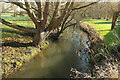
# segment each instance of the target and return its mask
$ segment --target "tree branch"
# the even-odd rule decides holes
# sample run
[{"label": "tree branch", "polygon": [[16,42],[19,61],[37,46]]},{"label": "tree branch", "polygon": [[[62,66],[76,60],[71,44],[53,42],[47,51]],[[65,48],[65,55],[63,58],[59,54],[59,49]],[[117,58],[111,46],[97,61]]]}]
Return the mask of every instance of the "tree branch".
[{"label": "tree branch", "polygon": [[41,28],[44,28],[47,21],[47,19],[49,12],[48,14],[49,10],[49,4],[48,0],[46,0],[46,1],[43,13],[43,20],[41,22],[41,26],[42,24]]},{"label": "tree branch", "polygon": [[[70,23],[74,18],[75,14],[73,14],[70,20],[67,21],[66,19],[67,22],[64,24],[66,25]],[[68,14],[68,16],[69,16],[69,15]]]},{"label": "tree branch", "polygon": [[37,19],[35,13],[34,13],[32,9],[31,11],[31,6],[29,1],[28,3],[28,0],[25,0],[25,3],[26,7],[30,8],[26,10],[29,16],[33,22],[37,25],[38,21],[37,23]]},{"label": "tree branch", "polygon": [[59,5],[59,2],[56,3],[55,12],[54,10],[52,21],[54,19],[57,14]]},{"label": "tree branch", "polygon": [[[18,6],[26,11],[26,9],[30,9],[30,8],[26,7],[25,4],[21,3],[22,2],[17,2],[5,1],[0,1],[0,2],[11,3]],[[33,10],[37,11],[37,9],[31,6],[31,10],[32,9],[35,9]]]},{"label": "tree branch", "polygon": [[52,18],[50,22],[50,24],[53,23],[54,20],[56,15],[57,15],[59,4],[59,2],[57,2],[55,8]]},{"label": "tree branch", "polygon": [[76,10],[80,9],[85,8],[92,5],[98,3],[96,2],[92,2],[92,3],[82,6],[77,8],[73,8],[72,10]]},{"label": "tree branch", "polygon": [[70,6],[66,14],[66,16],[63,22],[61,30],[63,29],[65,23],[69,17],[72,12],[71,10],[73,6],[74,2],[73,1],[70,5]]},{"label": "tree branch", "polygon": [[63,32],[66,28],[73,26],[74,26],[78,23],[75,23],[71,24],[63,28]]},{"label": "tree branch", "polygon": [[61,26],[61,30],[60,30],[61,32],[64,28],[64,25],[71,13],[71,10],[73,6],[74,2],[73,1],[70,5],[70,6],[66,14],[66,17],[65,17]]},{"label": "tree branch", "polygon": [[42,8],[41,10],[41,0],[37,1],[39,0],[35,0],[36,3],[38,7],[38,11],[37,9],[38,13],[38,19],[42,20],[41,19],[42,15],[41,17],[42,13],[41,15],[42,10],[41,12]]},{"label": "tree branch", "polygon": [[71,3],[66,14],[67,17],[71,12],[73,10],[71,10],[74,4],[74,2],[71,2]]},{"label": "tree branch", "polygon": [[59,26],[64,17],[65,16],[68,9],[68,7],[70,3],[71,2],[67,2],[63,12],[61,16],[57,18],[54,18],[51,24],[49,24],[45,31],[49,31]]},{"label": "tree branch", "polygon": [[25,10],[26,12],[27,10],[27,8],[23,3],[19,2],[11,2],[11,3],[16,5]]},{"label": "tree branch", "polygon": [[26,28],[24,26],[16,25],[6,21],[5,20],[0,18],[0,22],[3,24],[16,29],[29,33],[31,33],[35,34],[36,32],[36,31],[32,29]]}]

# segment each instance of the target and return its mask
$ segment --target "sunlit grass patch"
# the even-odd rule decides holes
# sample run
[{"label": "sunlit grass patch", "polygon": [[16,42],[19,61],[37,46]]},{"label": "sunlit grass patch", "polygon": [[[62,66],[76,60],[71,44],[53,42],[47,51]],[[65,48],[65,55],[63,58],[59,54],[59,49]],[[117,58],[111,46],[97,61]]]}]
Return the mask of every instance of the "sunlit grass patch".
[{"label": "sunlit grass patch", "polygon": [[111,22],[111,20],[107,21],[103,19],[98,20],[96,19],[88,19],[90,20],[86,20],[84,21],[90,25],[94,26],[97,31],[103,36],[106,41],[106,43],[110,45],[115,44],[117,44],[119,42],[115,35],[116,33],[119,38],[120,36],[120,26],[119,28],[117,24],[116,30],[111,31],[112,20]]},{"label": "sunlit grass patch", "polygon": [[[3,14],[1,15],[4,20],[5,18],[5,20],[10,22],[16,25],[20,25],[25,27],[28,28],[34,28],[34,24],[28,16],[16,17],[11,16],[11,13],[5,13],[7,14]],[[2,31],[2,38],[9,38],[9,37],[14,38],[21,37],[19,36],[24,35],[25,32],[20,31],[16,29],[10,27],[3,24],[1,26],[0,34]]]}]

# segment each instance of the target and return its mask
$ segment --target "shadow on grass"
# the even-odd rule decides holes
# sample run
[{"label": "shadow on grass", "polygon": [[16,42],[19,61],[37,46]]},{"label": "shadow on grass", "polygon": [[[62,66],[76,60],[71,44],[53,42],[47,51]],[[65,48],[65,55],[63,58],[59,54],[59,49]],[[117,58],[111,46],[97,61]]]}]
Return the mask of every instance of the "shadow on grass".
[{"label": "shadow on grass", "polygon": [[[3,28],[2,31],[2,32],[13,33],[18,34],[22,36],[29,36],[33,37],[33,34],[21,32],[15,30]],[[3,35],[3,37],[4,37],[4,36]]]},{"label": "shadow on grass", "polygon": [[2,43],[2,46],[0,47],[4,46],[17,47],[26,47],[33,46],[33,44],[31,43],[25,43],[13,42],[10,42],[6,43]]},{"label": "shadow on grass", "polygon": [[112,22],[95,22],[95,24],[112,24]]},{"label": "shadow on grass", "polygon": [[100,31],[110,31],[112,29],[107,29],[105,30],[97,30]]},{"label": "shadow on grass", "polygon": [[[2,38],[8,38],[6,36],[10,37],[8,36],[14,37],[18,37],[18,35],[25,36],[29,36],[33,37],[33,34],[21,32],[15,30],[4,28],[2,30],[3,36],[2,34]],[[24,47],[33,46],[32,43],[22,43],[14,41],[10,42],[1,43],[1,47],[4,46],[18,47]],[[11,33],[12,34],[7,34],[7,33]],[[13,35],[16,34],[17,34],[17,36]]]}]

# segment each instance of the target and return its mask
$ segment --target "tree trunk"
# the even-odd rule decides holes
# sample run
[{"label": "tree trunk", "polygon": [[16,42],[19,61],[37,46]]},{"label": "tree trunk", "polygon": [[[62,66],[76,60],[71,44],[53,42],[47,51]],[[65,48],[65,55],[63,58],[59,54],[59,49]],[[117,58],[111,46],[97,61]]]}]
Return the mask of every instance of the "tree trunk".
[{"label": "tree trunk", "polygon": [[36,34],[34,34],[33,41],[33,45],[37,47],[40,47],[41,41],[42,41],[41,36],[41,32],[40,27],[37,23],[37,27]]},{"label": "tree trunk", "polygon": [[112,23],[111,30],[115,29],[117,19],[117,15],[115,13],[113,16]]},{"label": "tree trunk", "polygon": [[119,15],[120,11],[116,12],[113,14],[112,24],[111,29],[111,30],[115,29],[117,19],[120,15],[120,13]]},{"label": "tree trunk", "polygon": [[13,17],[16,17],[16,12],[14,11]]}]

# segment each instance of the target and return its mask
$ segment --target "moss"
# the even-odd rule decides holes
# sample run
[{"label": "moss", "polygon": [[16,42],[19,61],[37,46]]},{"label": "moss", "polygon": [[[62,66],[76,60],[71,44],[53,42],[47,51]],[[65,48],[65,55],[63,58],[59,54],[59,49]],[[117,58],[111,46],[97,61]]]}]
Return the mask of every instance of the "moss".
[{"label": "moss", "polygon": [[48,41],[44,41],[41,46],[42,49],[47,49],[49,45],[49,42]]}]

